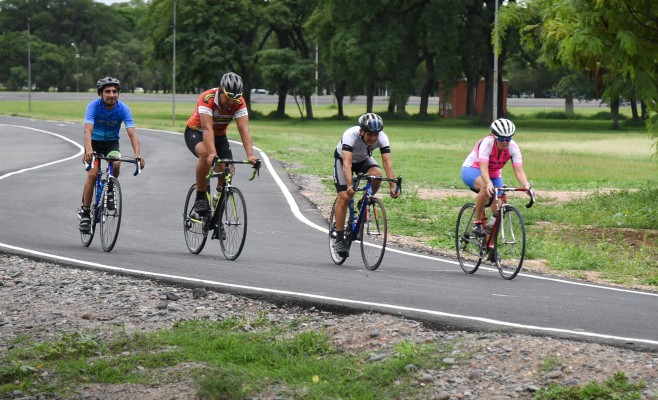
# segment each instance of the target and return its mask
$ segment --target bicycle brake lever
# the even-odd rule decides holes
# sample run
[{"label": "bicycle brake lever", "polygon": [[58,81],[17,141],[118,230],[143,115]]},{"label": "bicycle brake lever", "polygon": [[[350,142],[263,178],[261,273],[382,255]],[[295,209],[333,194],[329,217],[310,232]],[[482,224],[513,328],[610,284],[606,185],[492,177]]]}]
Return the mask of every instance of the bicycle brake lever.
[{"label": "bicycle brake lever", "polygon": [[252,181],[258,174],[259,177],[259,172],[261,165],[262,164],[260,159],[258,159],[256,163],[253,166],[254,171],[253,171],[251,176],[248,181]]},{"label": "bicycle brake lever", "polygon": [[134,173],[132,174],[135,176],[139,175],[141,172],[141,157],[136,157],[138,158],[135,158],[136,169]]},{"label": "bicycle brake lever", "polygon": [[396,194],[399,193],[401,194],[402,190],[402,176],[398,176],[397,181],[396,190]]},{"label": "bicycle brake lever", "polygon": [[86,163],[88,162],[84,161],[85,168],[85,171],[89,171],[94,163],[95,158],[95,154],[92,154],[92,159],[90,163]]},{"label": "bicycle brake lever", "polygon": [[530,197],[530,201],[526,206],[526,208],[528,208],[532,207],[536,200],[534,189],[530,188],[527,193]]}]

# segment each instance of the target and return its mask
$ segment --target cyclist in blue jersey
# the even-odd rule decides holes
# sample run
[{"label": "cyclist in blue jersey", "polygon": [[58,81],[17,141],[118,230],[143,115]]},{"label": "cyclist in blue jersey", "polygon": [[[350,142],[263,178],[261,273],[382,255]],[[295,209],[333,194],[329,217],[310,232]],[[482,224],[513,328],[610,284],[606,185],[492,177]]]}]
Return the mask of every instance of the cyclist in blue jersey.
[{"label": "cyclist in blue jersey", "polygon": [[[132,145],[135,159],[140,161],[141,168],[144,168],[144,160],[141,156],[139,141],[132,115],[129,107],[119,100],[121,85],[119,80],[108,76],[97,81],[97,91],[100,98],[91,102],[87,106],[84,122],[84,144],[85,152],[82,160],[90,164],[94,152],[110,157],[120,157],[119,141],[121,124],[124,124]],[[82,203],[82,215],[79,228],[81,232],[88,233],[91,225],[90,216],[90,206],[93,195],[93,189],[99,172],[97,167],[93,166],[89,171],[84,185]],[[114,177],[118,177],[120,170],[120,161],[113,164]],[[108,201],[108,207],[113,206],[112,202]]]}]

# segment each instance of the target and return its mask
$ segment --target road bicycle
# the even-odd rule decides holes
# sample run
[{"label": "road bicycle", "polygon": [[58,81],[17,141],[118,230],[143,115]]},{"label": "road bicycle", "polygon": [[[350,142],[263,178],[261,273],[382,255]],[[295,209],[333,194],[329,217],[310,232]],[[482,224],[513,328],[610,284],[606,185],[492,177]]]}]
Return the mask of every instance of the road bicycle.
[{"label": "road bicycle", "polygon": [[[345,243],[348,251],[354,241],[360,241],[362,259],[367,269],[373,271],[379,267],[383,259],[387,240],[387,219],[383,203],[380,198],[374,197],[372,185],[373,181],[396,182],[396,192],[401,192],[402,176],[394,179],[375,176],[359,173],[353,183],[354,192],[362,191],[363,195],[355,207],[354,196],[350,200],[346,217],[345,236]],[[340,257],[334,249],[337,237],[334,211],[338,197],[333,204],[329,222],[329,249],[332,260],[337,265],[343,264],[347,257]],[[359,188],[359,184],[363,180],[367,181],[365,185]]]},{"label": "road bicycle", "polygon": [[[207,182],[206,201],[210,206],[208,212],[205,216],[199,216],[193,210],[196,197],[197,187],[196,183],[191,186],[188,192],[183,212],[184,228],[184,233],[186,244],[190,252],[198,255],[204,247],[207,240],[208,233],[212,231],[211,240],[218,238],[223,255],[229,260],[236,260],[241,252],[245,242],[247,230],[247,211],[244,196],[240,190],[232,184],[235,164],[250,164],[248,160],[240,160],[220,159],[217,155],[213,160],[210,170],[206,178]],[[220,192],[211,196],[211,179],[223,176],[225,183]],[[253,167],[254,171],[248,180],[252,181],[259,172],[261,162],[259,159]],[[224,164],[224,171],[216,170],[216,166]]]},{"label": "road bicycle", "polygon": [[[141,158],[108,157],[94,153],[90,163],[84,162],[85,170],[89,171],[93,166],[97,168],[99,172],[95,183],[92,200],[90,207],[90,219],[91,223],[89,232],[81,232],[81,239],[83,246],[88,247],[91,243],[94,237],[96,229],[96,225],[100,223],[100,235],[102,247],[104,251],[109,252],[113,249],[119,234],[122,212],[122,199],[121,188],[118,180],[114,175],[114,163],[119,162],[135,164],[136,168],[133,174],[135,176],[141,173]],[[101,160],[105,160],[107,165],[104,171],[101,170]],[[79,219],[82,219],[82,205],[78,212]]]},{"label": "road bicycle", "polygon": [[[473,231],[473,222],[475,218],[475,203],[467,203],[461,209],[457,219],[455,241],[457,257],[461,267],[465,273],[472,274],[477,271],[483,260],[495,264],[501,276],[507,280],[514,279],[522,268],[526,249],[526,233],[524,220],[519,209],[507,203],[507,192],[525,192],[531,197],[526,207],[530,208],[535,202],[535,194],[533,189],[503,187],[495,189],[495,194],[486,205],[482,223],[486,228],[486,236],[478,236]],[[493,216],[493,223],[487,224],[486,219],[487,210],[493,201],[496,205],[496,210]]]}]

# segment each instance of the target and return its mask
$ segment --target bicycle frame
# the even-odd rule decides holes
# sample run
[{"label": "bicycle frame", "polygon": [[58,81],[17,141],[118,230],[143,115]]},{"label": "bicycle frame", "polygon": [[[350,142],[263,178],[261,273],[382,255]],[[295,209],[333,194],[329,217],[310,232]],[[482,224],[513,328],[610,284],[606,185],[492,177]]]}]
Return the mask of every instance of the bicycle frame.
[{"label": "bicycle frame", "polygon": [[[495,246],[495,242],[502,223],[504,223],[504,219],[505,211],[508,206],[507,199],[507,192],[525,192],[529,194],[530,200],[526,207],[527,208],[531,208],[535,201],[534,189],[514,188],[501,187],[494,189],[494,195],[485,206],[485,209],[489,208],[494,201],[496,205],[496,211],[492,216],[495,220],[490,232],[487,233],[485,242],[487,251],[492,251]],[[504,243],[516,242],[516,237],[508,238],[505,237],[506,234],[504,229],[501,236]],[[486,216],[486,212],[482,219],[483,226],[487,226]],[[514,234],[512,230],[512,235]],[[484,248],[482,250],[484,253]]]},{"label": "bicycle frame", "polygon": [[[85,171],[89,171],[94,166],[98,168],[98,173],[94,188],[96,194],[94,202],[90,207],[94,207],[95,213],[95,218],[99,218],[100,203],[99,202],[100,197],[106,183],[110,177],[114,177],[114,162],[124,162],[133,163],[136,165],[136,169],[133,175],[136,176],[141,173],[141,165],[138,159],[134,159],[112,158],[98,155],[94,152],[90,163],[85,162]],[[105,160],[107,165],[104,171],[101,168],[101,160]],[[103,204],[104,208],[108,204]]]}]

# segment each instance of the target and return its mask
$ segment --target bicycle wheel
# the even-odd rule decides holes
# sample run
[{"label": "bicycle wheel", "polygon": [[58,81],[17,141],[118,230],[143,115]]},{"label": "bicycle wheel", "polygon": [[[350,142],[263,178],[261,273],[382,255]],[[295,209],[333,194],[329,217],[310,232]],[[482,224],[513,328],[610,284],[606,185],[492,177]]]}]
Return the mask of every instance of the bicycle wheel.
[{"label": "bicycle wheel", "polygon": [[336,199],[333,204],[330,215],[329,224],[329,250],[332,260],[336,265],[340,265],[344,263],[347,257],[342,257],[337,254],[335,250],[336,238],[335,216],[334,212],[337,200]]},{"label": "bicycle wheel", "polygon": [[96,203],[95,199],[96,195],[96,190],[94,186],[94,193],[92,198],[92,202],[90,208],[90,229],[89,233],[80,232],[81,236],[81,240],[84,247],[88,247],[91,244],[94,237],[96,225],[96,214],[97,216],[96,207]]},{"label": "bicycle wheel", "polygon": [[467,203],[461,209],[459,213],[456,225],[455,238],[456,254],[461,267],[464,272],[471,275],[477,271],[482,261],[481,250],[483,244],[484,238],[477,237],[472,231],[472,225],[475,212],[475,204],[471,203]]},{"label": "bicycle wheel", "polygon": [[225,257],[229,260],[234,260],[238,258],[243,248],[246,239],[247,229],[247,212],[244,197],[240,190],[236,187],[230,187],[224,194],[218,212],[220,212],[218,220],[218,235],[222,251]]},{"label": "bicycle wheel", "polygon": [[500,274],[504,279],[509,280],[514,279],[521,269],[524,260],[526,245],[526,234],[524,221],[520,212],[513,206],[505,204],[503,212],[503,219],[501,222],[495,244],[496,265]]},{"label": "bicycle wheel", "polygon": [[194,254],[199,254],[203,249],[207,239],[208,230],[205,223],[205,218],[192,218],[192,212],[196,198],[196,184],[193,184],[189,190],[187,195],[183,212],[184,232],[185,241],[189,251]]},{"label": "bicycle wheel", "polygon": [[371,197],[368,204],[366,214],[362,221],[360,228],[361,250],[363,261],[367,269],[373,271],[377,269],[382,262],[385,251],[387,239],[387,219],[383,203],[379,198]]},{"label": "bicycle wheel", "polygon": [[115,177],[110,177],[105,186],[102,193],[101,202],[100,228],[101,242],[104,251],[109,252],[112,250],[117,240],[121,221],[121,213],[122,203],[121,190],[119,182]]}]

